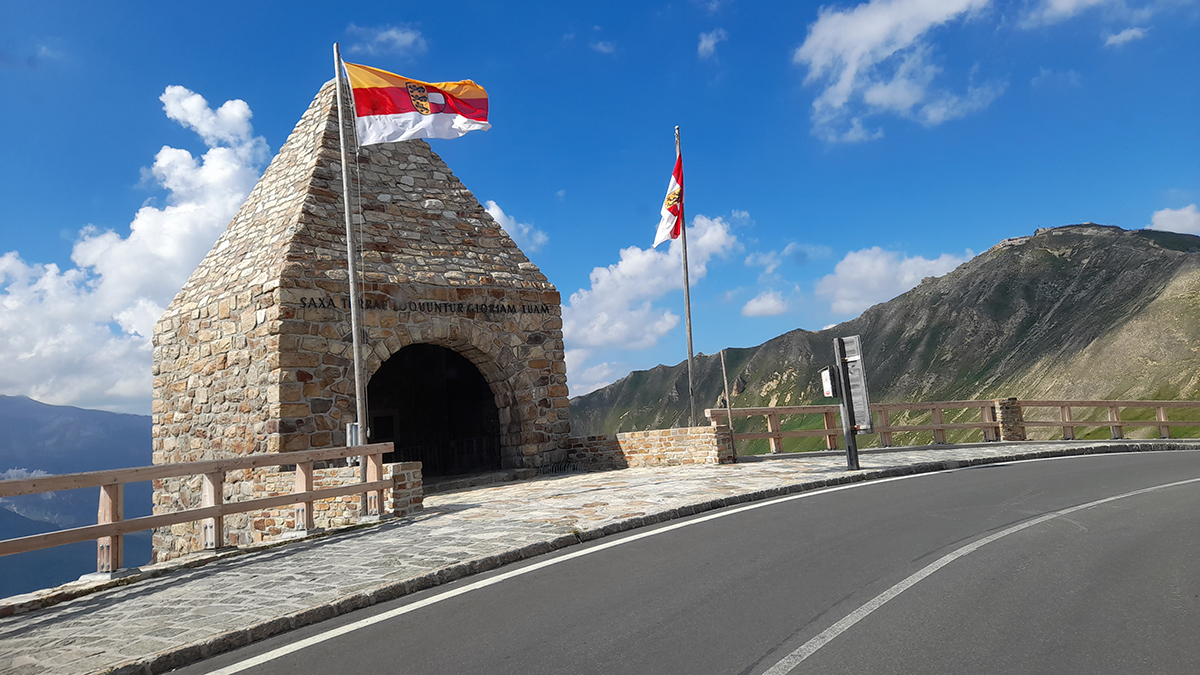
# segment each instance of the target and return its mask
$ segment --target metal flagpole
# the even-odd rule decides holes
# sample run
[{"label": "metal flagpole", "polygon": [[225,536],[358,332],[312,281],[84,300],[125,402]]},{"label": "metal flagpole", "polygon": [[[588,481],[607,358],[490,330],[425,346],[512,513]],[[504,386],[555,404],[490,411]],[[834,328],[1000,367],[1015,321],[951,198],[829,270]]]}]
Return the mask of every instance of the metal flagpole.
[{"label": "metal flagpole", "polygon": [[[685,321],[687,338],[689,401],[690,407],[689,426],[695,426],[695,411],[693,365],[693,352],[692,327],[690,305],[690,290],[688,276],[688,266],[686,232],[686,223],[684,205],[686,190],[681,189],[680,202],[679,223],[681,236],[683,273],[685,296]],[[681,157],[680,136],[680,128],[676,125],[675,134],[677,157]]]},{"label": "metal flagpole", "polygon": [[737,453],[735,441],[733,434],[733,422],[732,409],[726,366],[725,349],[722,349],[720,354],[726,406],[727,417],[730,433],[730,442],[734,461],[737,462]]},{"label": "metal flagpole", "polygon": [[[365,384],[361,376],[361,329],[359,321],[360,297],[358,282],[357,254],[355,245],[350,208],[350,187],[343,115],[341,60],[339,47],[336,42],[334,46],[335,66],[335,85],[339,135],[348,267],[354,379],[356,406],[357,438],[347,438],[347,445],[356,445],[365,444],[368,433],[368,427]],[[365,479],[366,464],[359,467]],[[366,501],[363,500],[363,509],[365,514]]]}]

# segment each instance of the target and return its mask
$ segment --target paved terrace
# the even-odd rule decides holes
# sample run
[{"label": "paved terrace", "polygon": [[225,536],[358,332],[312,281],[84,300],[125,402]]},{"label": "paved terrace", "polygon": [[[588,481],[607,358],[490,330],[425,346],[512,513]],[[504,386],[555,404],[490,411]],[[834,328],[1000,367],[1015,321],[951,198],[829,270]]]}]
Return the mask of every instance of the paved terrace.
[{"label": "paved terrace", "polygon": [[599,537],[724,506],[840,483],[1008,460],[1104,452],[1200,449],[1200,441],[1106,441],[994,443],[861,452],[859,472],[846,472],[844,455],[828,453],[786,456],[723,466],[692,466],[558,475],[427,496],[424,511],[415,516],[268,548],[213,555],[151,567],[121,585],[68,586],[0,606],[0,611],[20,611],[0,619],[0,673],[44,674],[121,673],[159,673],[250,642],[478,572]]}]

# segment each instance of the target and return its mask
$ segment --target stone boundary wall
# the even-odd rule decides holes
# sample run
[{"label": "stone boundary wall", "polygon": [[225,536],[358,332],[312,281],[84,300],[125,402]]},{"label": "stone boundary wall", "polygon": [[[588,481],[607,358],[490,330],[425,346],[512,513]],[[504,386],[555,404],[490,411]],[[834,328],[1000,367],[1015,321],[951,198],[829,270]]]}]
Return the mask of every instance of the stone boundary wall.
[{"label": "stone boundary wall", "polygon": [[[222,545],[243,548],[254,544],[279,540],[296,531],[295,506],[225,515],[226,540]],[[239,472],[243,474],[237,482],[228,479],[224,485],[224,503],[233,503],[294,493],[295,471],[291,468],[271,467],[230,473],[230,477]],[[384,503],[389,506],[388,513],[397,517],[409,515],[423,508],[422,462],[401,462],[384,465],[384,480],[393,480],[393,488],[384,491]],[[359,495],[354,494],[313,501],[314,522],[317,529],[332,529],[358,524],[360,514]],[[359,466],[346,466],[344,461],[335,461],[313,471],[313,489],[326,489],[360,482]],[[203,549],[203,544],[188,523],[179,524],[170,549],[157,548],[157,562],[174,559]]]},{"label": "stone boundary wall", "polygon": [[585,470],[602,470],[641,467],[727,464],[736,462],[729,426],[704,426],[620,433],[614,435],[568,438],[561,447],[566,453],[566,460]]}]

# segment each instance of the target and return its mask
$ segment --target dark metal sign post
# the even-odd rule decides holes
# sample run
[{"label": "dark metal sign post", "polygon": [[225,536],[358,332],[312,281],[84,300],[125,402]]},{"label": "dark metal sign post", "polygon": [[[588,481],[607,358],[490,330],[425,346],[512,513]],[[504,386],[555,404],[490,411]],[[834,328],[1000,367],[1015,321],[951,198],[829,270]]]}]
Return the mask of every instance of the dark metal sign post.
[{"label": "dark metal sign post", "polygon": [[[855,335],[844,338],[834,338],[834,351],[836,366],[832,369],[839,399],[843,432],[846,448],[848,470],[858,470],[859,466],[856,433],[871,433],[873,429],[861,347],[859,336]],[[824,372],[821,379],[826,379]]]}]

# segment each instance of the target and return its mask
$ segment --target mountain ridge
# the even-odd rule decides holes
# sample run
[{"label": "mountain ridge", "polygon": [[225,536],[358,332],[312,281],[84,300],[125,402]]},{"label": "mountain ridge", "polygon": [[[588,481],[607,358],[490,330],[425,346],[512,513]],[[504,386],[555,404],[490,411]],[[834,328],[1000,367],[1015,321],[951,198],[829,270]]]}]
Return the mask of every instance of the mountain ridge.
[{"label": "mountain ridge", "polygon": [[[1200,288],[1200,237],[1085,223],[1037,230],[1033,235],[1003,240],[941,277],[925,278],[918,286],[847,321],[819,331],[794,330],[752,347],[726,350],[734,406],[787,405],[830,402],[819,394],[816,370],[832,362],[832,337],[859,334],[862,338],[872,399],[877,402],[985,398],[995,396],[1082,398],[1192,398],[1200,391],[1196,355],[1200,344]],[[571,399],[573,434],[589,435],[686,424],[686,362],[636,372],[600,390]],[[697,409],[722,405],[719,357],[701,355],[696,358]]]}]

